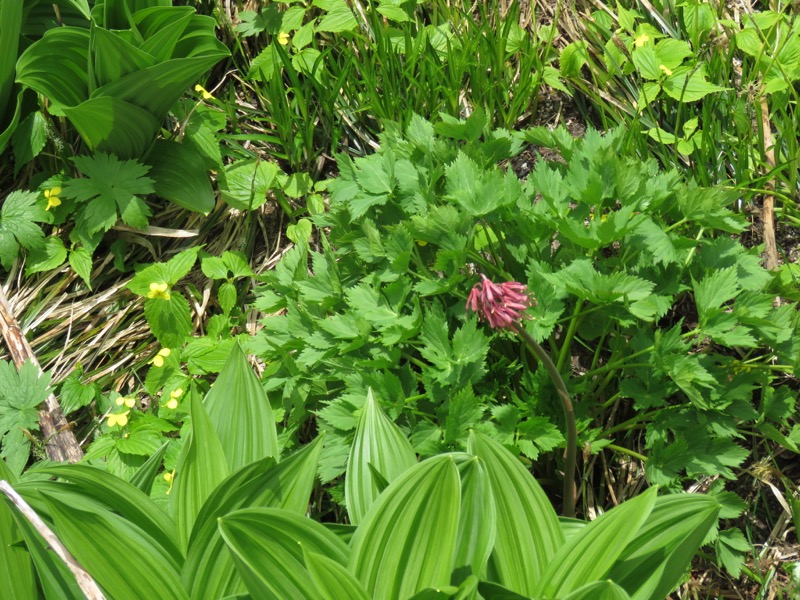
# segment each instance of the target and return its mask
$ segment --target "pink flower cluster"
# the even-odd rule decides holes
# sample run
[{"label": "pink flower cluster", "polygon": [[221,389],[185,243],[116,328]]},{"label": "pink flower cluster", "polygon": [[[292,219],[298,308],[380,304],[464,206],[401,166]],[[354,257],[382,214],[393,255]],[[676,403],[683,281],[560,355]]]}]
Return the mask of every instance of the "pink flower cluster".
[{"label": "pink flower cluster", "polygon": [[525,317],[524,311],[533,303],[524,284],[517,282],[505,282],[498,285],[489,280],[485,275],[481,274],[482,281],[474,286],[469,295],[466,306],[470,310],[478,314],[480,318],[486,320],[492,328],[508,328]]}]

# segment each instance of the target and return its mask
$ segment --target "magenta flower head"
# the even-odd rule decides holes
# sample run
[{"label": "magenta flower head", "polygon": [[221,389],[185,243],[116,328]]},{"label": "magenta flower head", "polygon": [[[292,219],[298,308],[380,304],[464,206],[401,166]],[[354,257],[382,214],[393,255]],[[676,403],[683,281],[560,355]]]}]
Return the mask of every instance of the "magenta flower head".
[{"label": "magenta flower head", "polygon": [[508,328],[525,317],[524,311],[533,303],[524,284],[517,282],[507,282],[496,284],[489,280],[485,275],[481,274],[481,282],[475,285],[471,291],[467,301],[466,308],[478,314],[480,318],[486,320],[492,328]]}]

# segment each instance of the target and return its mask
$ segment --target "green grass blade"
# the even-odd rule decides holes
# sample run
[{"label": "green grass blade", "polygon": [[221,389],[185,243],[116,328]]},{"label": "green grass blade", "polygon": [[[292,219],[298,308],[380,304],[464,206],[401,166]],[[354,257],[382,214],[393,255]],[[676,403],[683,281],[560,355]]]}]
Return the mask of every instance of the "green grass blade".
[{"label": "green grass blade", "polygon": [[320,600],[369,600],[370,598],[360,582],[342,565],[328,556],[304,548],[305,565],[318,589]]},{"label": "green grass blade", "polygon": [[130,483],[145,494],[149,496],[154,481],[166,453],[169,443],[164,443],[136,472],[131,479]]},{"label": "green grass blade", "polygon": [[14,89],[15,64],[18,57],[18,51],[23,15],[23,0],[3,0],[0,4],[0,127],[6,123],[6,111]]}]

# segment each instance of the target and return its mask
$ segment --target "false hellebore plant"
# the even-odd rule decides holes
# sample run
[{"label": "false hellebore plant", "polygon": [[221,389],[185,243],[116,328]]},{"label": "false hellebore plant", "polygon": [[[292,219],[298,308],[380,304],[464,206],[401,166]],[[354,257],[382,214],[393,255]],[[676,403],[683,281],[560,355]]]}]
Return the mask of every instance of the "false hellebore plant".
[{"label": "false hellebore plant", "polygon": [[481,273],[481,282],[474,286],[469,295],[466,307],[488,322],[491,327],[497,329],[509,329],[517,334],[523,342],[543,364],[555,386],[562,404],[567,428],[564,476],[563,501],[563,514],[567,517],[575,517],[575,497],[574,476],[576,461],[577,429],[572,403],[565,384],[557,368],[548,354],[519,323],[526,316],[524,311],[533,303],[524,284],[517,282],[494,283]]}]

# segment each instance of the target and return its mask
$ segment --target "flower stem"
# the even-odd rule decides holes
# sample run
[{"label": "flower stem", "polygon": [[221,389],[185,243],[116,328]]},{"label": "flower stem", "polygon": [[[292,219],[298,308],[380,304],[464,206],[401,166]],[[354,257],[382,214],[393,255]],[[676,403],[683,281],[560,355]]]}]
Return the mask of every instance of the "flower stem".
[{"label": "flower stem", "polygon": [[545,367],[555,386],[562,403],[566,424],[566,441],[562,514],[567,517],[574,517],[576,501],[575,496],[575,482],[577,439],[577,429],[573,406],[564,381],[558,369],[550,357],[544,350],[521,325],[515,323],[510,326],[520,337]]}]

